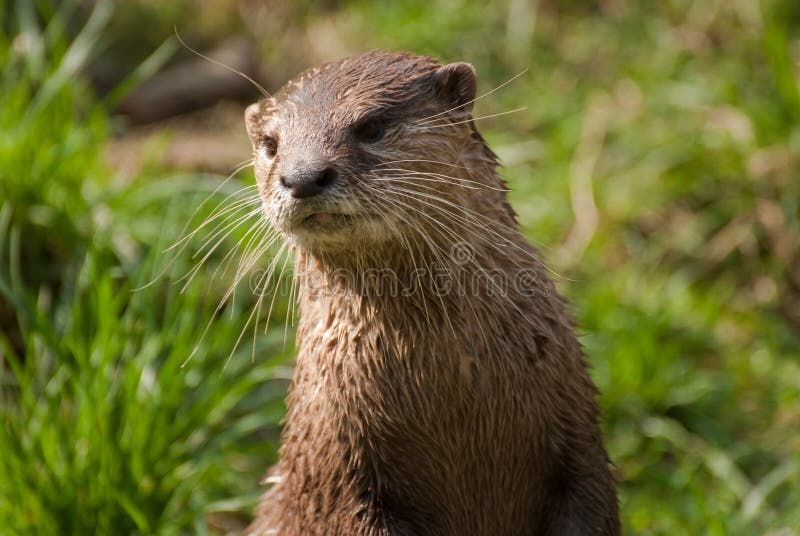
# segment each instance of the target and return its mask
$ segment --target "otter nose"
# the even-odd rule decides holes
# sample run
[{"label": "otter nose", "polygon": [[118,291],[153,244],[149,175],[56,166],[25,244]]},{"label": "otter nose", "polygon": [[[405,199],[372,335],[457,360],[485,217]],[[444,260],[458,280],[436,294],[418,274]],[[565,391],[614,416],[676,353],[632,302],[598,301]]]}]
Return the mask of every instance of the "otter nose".
[{"label": "otter nose", "polygon": [[326,167],[322,169],[300,168],[281,176],[280,180],[282,185],[290,191],[292,196],[296,198],[305,198],[315,196],[323,192],[333,185],[337,179],[338,173],[333,167]]}]

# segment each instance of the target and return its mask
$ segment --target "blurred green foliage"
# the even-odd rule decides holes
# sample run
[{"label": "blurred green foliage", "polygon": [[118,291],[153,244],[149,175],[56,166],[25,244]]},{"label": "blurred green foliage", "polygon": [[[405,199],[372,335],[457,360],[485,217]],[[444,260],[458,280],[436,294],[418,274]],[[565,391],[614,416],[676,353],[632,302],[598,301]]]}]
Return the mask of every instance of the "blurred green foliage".
[{"label": "blurred green foliage", "polygon": [[69,262],[88,233],[90,202],[83,189],[102,184],[107,174],[100,166],[98,149],[107,137],[107,119],[103,110],[95,105],[86,81],[75,75],[83,66],[104,22],[111,12],[99,10],[86,31],[70,42],[64,13],[55,12],[45,28],[39,26],[39,12],[33,3],[19,2],[12,20],[3,20],[3,27],[9,27],[8,33],[0,34],[0,63],[4,67],[0,86],[3,104],[0,110],[0,197],[11,214],[14,225],[25,238],[24,248],[19,254],[34,262],[26,263],[25,276],[35,285],[43,281],[57,282],[64,263]]},{"label": "blurred green foliage", "polygon": [[[110,132],[107,108],[80,75],[86,62],[142,61],[176,26],[209,42],[237,31],[258,41],[273,85],[319,59],[373,48],[405,49],[475,64],[484,93],[525,70],[515,81],[477,103],[478,117],[527,106],[525,111],[478,121],[481,129],[502,158],[522,227],[559,276],[558,285],[572,300],[601,397],[607,443],[619,475],[624,525],[630,534],[794,534],[800,524],[800,290],[800,4],[791,0],[534,2],[522,0],[283,3],[216,0],[209,5],[185,0],[168,4],[136,2],[81,11],[47,2],[17,2],[0,25],[0,100],[0,358],[0,524],[15,533],[204,533],[221,512],[247,515],[258,492],[257,481],[273,455],[288,351],[283,349],[283,328],[258,336],[254,365],[248,343],[226,360],[253,303],[245,300],[214,311],[227,286],[203,269],[186,291],[160,282],[133,293],[164,267],[163,250],[219,179],[149,168],[132,181],[119,181],[100,157]],[[171,272],[186,273],[194,264],[192,247],[177,256]],[[237,230],[210,262],[215,267],[243,232]],[[214,319],[196,355],[181,368],[210,318]],[[133,39],[145,19],[147,35]],[[102,41],[110,52],[97,56]]]},{"label": "blurred green foliage", "polygon": [[[220,178],[196,174],[147,177],[131,182],[117,181],[101,158],[109,135],[108,110],[78,73],[93,59],[112,12],[108,3],[98,3],[82,26],[74,27],[81,14],[67,4],[20,2],[3,22],[0,51],[3,64],[0,155],[0,452],[0,534],[202,534],[209,531],[209,515],[251,511],[259,492],[257,482],[267,460],[272,460],[290,361],[282,329],[275,329],[232,356],[232,347],[253,304],[248,299],[217,311],[217,302],[228,285],[218,282],[187,287],[186,292],[155,277],[164,270],[164,251],[193,213],[201,220],[214,209],[201,207],[211,190],[230,195],[231,187],[220,188]],[[191,250],[174,257],[171,267],[184,274],[194,266]],[[202,327],[213,319],[212,327],[198,347]],[[255,364],[249,357],[256,351],[261,358]]]}]

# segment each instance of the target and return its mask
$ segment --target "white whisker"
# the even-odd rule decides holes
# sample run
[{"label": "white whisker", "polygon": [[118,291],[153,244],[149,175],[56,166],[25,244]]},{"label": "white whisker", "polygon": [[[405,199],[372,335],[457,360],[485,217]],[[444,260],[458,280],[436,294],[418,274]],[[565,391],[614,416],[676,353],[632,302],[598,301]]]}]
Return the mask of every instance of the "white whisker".
[{"label": "white whisker", "polygon": [[508,85],[526,73],[527,73],[528,69],[526,69],[489,91],[471,100],[451,108],[415,121],[415,123],[420,124],[443,115],[445,115],[460,108],[470,105],[492,94],[502,88]]},{"label": "white whisker", "polygon": [[440,122],[433,122],[420,125],[423,128],[419,130],[427,130],[435,128],[449,127],[481,120],[491,118],[502,116],[526,110],[528,107],[521,107],[516,109],[483,116],[476,117],[465,120],[455,122],[451,122],[444,119]]}]

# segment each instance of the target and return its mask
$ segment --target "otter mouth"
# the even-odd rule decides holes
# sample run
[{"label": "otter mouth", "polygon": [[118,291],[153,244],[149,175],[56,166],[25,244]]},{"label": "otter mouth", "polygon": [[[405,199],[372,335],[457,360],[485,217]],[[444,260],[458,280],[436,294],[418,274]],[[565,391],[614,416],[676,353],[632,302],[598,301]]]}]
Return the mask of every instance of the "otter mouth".
[{"label": "otter mouth", "polygon": [[301,218],[299,222],[302,229],[310,231],[319,230],[326,231],[335,230],[353,225],[364,218],[357,215],[324,211],[315,212]]}]

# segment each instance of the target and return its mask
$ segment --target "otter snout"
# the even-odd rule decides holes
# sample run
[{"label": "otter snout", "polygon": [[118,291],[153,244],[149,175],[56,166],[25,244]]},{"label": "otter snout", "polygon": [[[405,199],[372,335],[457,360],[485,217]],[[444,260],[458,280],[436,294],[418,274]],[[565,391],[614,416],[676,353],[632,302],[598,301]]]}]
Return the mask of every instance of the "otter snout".
[{"label": "otter snout", "polygon": [[331,188],[335,183],[338,177],[338,171],[333,167],[328,165],[324,166],[315,166],[304,164],[300,164],[280,176],[280,182],[282,186],[289,191],[293,198],[308,198],[318,195]]}]

